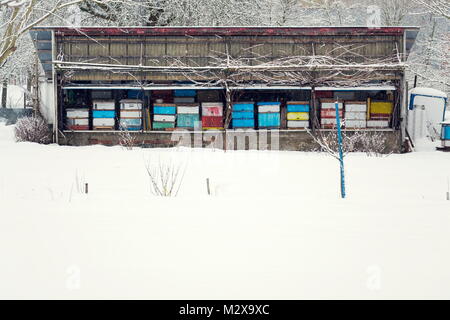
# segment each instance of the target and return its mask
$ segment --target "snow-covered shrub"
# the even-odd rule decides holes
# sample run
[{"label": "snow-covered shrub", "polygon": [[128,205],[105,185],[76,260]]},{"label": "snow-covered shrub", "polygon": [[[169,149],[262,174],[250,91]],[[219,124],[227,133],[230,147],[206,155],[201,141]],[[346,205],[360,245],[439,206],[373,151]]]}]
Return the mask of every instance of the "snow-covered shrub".
[{"label": "snow-covered shrub", "polygon": [[[379,132],[359,130],[348,132],[342,130],[342,147],[344,156],[351,152],[361,152],[365,153],[369,156],[379,156],[386,155],[386,150],[387,138],[383,133]],[[324,131],[317,131],[313,133],[308,130],[308,132],[313,139],[318,145],[317,151],[321,151],[326,152],[339,160],[338,141],[337,129],[334,130]]]},{"label": "snow-covered shrub", "polygon": [[157,162],[148,161],[146,167],[148,175],[150,179],[151,191],[153,195],[160,196],[169,197],[173,196],[177,196],[179,190],[182,184],[186,167],[182,163],[176,164],[171,161],[159,159]]},{"label": "snow-covered shrub", "polygon": [[[339,160],[339,151],[338,136],[336,128],[335,130],[319,131],[315,131],[314,133],[309,130],[307,130],[308,133],[318,145],[316,151],[325,152],[329,154]],[[348,153],[356,151],[356,146],[358,142],[359,138],[357,135],[352,135],[348,134],[344,131],[342,131],[342,148],[343,154],[345,157]]]},{"label": "snow-covered shrub", "polygon": [[28,117],[23,117],[17,120],[14,131],[15,135],[16,141],[21,142],[33,142],[43,144],[49,144],[52,140],[52,136],[48,126],[44,119],[38,116],[26,116]]},{"label": "snow-covered shrub", "polygon": [[136,136],[131,134],[130,131],[127,130],[126,126],[122,126],[121,124],[120,128],[119,139],[119,144],[124,148],[128,150],[132,150],[134,146],[138,145],[137,144],[137,141]]},{"label": "snow-covered shrub", "polygon": [[355,151],[365,152],[369,156],[377,156],[377,157],[385,155],[389,155],[391,153],[386,153],[386,149],[387,141],[386,135],[385,135],[380,132],[371,132],[359,131],[355,133],[358,136]]}]

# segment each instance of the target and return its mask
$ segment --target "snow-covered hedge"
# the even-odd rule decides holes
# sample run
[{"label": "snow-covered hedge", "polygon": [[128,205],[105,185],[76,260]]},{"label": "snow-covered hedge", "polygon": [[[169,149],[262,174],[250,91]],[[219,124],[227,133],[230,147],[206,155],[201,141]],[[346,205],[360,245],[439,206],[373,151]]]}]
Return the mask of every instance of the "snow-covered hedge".
[{"label": "snow-covered hedge", "polygon": [[21,142],[33,142],[43,144],[49,144],[52,140],[52,136],[48,126],[44,119],[38,116],[33,116],[29,117],[23,117],[19,119],[16,123],[14,131],[15,135],[16,141]]}]

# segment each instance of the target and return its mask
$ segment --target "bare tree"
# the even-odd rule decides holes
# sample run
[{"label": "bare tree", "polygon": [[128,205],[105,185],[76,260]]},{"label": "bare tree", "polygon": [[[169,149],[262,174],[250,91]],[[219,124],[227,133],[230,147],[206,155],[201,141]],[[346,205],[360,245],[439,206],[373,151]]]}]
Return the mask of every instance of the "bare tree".
[{"label": "bare tree", "polygon": [[409,66],[408,70],[409,78],[412,82],[414,76],[418,76],[418,85],[423,86],[428,86],[437,88],[447,92],[450,90],[450,76],[448,70],[448,63],[450,56],[450,36],[448,32],[448,24],[446,19],[432,14],[426,14],[418,20],[423,26],[416,41],[415,48],[409,58]]},{"label": "bare tree", "polygon": [[30,29],[46,21],[50,18],[56,16],[64,9],[88,1],[101,5],[105,5],[113,3],[119,3],[124,4],[132,0],[56,0],[50,1],[28,0],[0,0],[0,18],[1,16],[0,33],[1,37],[0,42],[0,68],[4,65],[7,60],[17,49],[19,41]]},{"label": "bare tree", "polygon": [[447,0],[413,0],[416,4],[433,14],[436,15],[441,16],[447,19],[447,20],[450,19],[450,2]]},{"label": "bare tree", "polygon": [[300,5],[307,11],[303,14],[308,18],[304,21],[309,25],[313,24],[330,25],[336,25],[340,26],[347,25],[355,25],[357,18],[353,13],[358,6],[358,2],[350,0],[300,0]]},{"label": "bare tree", "polygon": [[373,3],[379,7],[381,11],[384,26],[394,26],[401,25],[408,14],[412,12],[413,9],[411,5],[411,1],[407,0],[375,0]]},{"label": "bare tree", "polygon": [[116,3],[109,3],[105,4],[86,1],[80,4],[80,9],[84,12],[88,14],[87,21],[98,21],[100,18],[105,24],[116,25],[129,25],[162,26],[172,25],[181,26],[191,26],[208,25],[212,26],[233,25],[261,25],[266,24],[264,20],[267,0],[140,0],[134,0],[126,3],[125,5]]}]

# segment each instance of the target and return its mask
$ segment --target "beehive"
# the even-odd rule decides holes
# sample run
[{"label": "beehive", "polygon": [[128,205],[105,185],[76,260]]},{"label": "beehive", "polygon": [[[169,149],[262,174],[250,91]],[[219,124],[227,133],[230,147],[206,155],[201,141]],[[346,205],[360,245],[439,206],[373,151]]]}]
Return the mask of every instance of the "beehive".
[{"label": "beehive", "polygon": [[343,121],[344,117],[343,107],[344,107],[343,103],[341,102],[337,102],[333,100],[329,99],[322,99],[321,102],[320,116],[321,118],[321,127],[324,128],[333,128],[337,126],[336,111],[336,103],[338,107],[338,114],[341,121]]},{"label": "beehive", "polygon": [[202,118],[202,128],[205,130],[210,130],[223,129],[223,102],[204,102],[201,104]]},{"label": "beehive", "polygon": [[181,105],[177,105],[177,122],[176,127],[180,128],[193,129],[199,126],[200,113],[199,106],[198,104],[179,104]]},{"label": "beehive", "polygon": [[142,130],[143,126],[142,127],[142,122],[143,112],[142,114],[143,106],[143,101],[136,99],[125,99],[120,101],[120,128],[126,130],[137,131]]},{"label": "beehive", "polygon": [[232,124],[233,128],[255,128],[254,107],[254,102],[239,102],[232,105]]},{"label": "beehive", "polygon": [[[388,128],[392,116],[393,110],[393,102],[387,101],[371,101],[369,110],[370,116],[370,120],[368,123],[368,127],[375,128]],[[369,122],[371,123],[369,127]]]},{"label": "beehive", "polygon": [[281,122],[281,118],[280,114],[281,104],[280,102],[257,102],[258,114],[258,128],[280,128]]},{"label": "beehive", "polygon": [[93,130],[115,130],[115,120],[116,116],[115,107],[115,100],[93,100],[93,109],[92,113],[93,121]]},{"label": "beehive", "polygon": [[367,128],[367,105],[366,101],[345,101],[345,127],[352,129]]},{"label": "beehive", "polygon": [[75,131],[78,130],[89,130],[89,109],[87,108],[76,108],[72,109],[66,109],[66,129]]},{"label": "beehive", "polygon": [[175,128],[176,114],[176,104],[167,104],[155,103],[153,109],[153,125],[152,123],[153,130],[164,130],[171,129]]},{"label": "beehive", "polygon": [[310,110],[310,106],[309,102],[305,101],[288,101],[286,104],[286,109],[287,129],[304,129],[309,128]]}]

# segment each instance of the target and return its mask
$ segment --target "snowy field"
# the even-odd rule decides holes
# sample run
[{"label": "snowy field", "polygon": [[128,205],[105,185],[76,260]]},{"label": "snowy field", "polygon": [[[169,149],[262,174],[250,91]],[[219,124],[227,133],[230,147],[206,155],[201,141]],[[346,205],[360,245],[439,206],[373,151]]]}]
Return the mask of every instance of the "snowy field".
[{"label": "snowy field", "polygon": [[[93,146],[85,147],[69,147],[13,142],[12,127],[0,124],[0,298],[59,298],[215,299],[392,298],[450,298],[450,201],[445,200],[450,169],[450,154],[437,152],[430,148],[418,153],[377,158],[354,153],[346,158],[348,200],[339,199],[338,161],[325,155],[312,153],[200,150],[184,149],[135,149],[131,151],[116,147]],[[160,198],[152,195],[145,165],[165,158],[186,166],[184,181],[177,198]],[[78,186],[85,182],[89,183],[89,195],[82,194]],[[205,179],[210,177],[213,196],[207,196]]]}]

